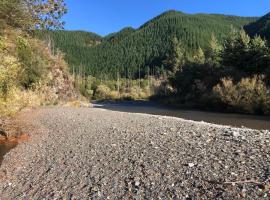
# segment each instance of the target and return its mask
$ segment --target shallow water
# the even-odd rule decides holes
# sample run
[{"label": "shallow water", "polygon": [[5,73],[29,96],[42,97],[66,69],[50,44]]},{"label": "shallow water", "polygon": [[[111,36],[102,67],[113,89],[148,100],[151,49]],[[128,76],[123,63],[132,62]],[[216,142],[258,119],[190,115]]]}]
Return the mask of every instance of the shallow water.
[{"label": "shallow water", "polygon": [[252,115],[232,114],[226,113],[208,112],[195,110],[177,109],[159,105],[151,102],[137,101],[132,102],[111,102],[95,103],[93,104],[95,108],[101,108],[116,111],[138,113],[142,113],[158,115],[178,117],[180,118],[197,121],[202,121],[222,125],[229,125],[235,127],[245,127],[253,129],[266,130],[270,130],[270,116],[258,116]]}]

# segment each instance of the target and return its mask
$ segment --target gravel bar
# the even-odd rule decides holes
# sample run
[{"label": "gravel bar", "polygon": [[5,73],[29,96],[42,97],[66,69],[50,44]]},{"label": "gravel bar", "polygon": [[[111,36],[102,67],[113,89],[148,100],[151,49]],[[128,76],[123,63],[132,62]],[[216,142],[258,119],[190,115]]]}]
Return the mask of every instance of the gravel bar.
[{"label": "gravel bar", "polygon": [[20,144],[6,155],[1,167],[0,199],[93,199],[181,199],[185,200],[218,199],[251,199],[270,199],[270,132],[246,129],[241,129],[185,120],[178,118],[140,114],[118,112],[95,108],[81,108],[53,107],[26,111],[22,113],[21,120],[24,132],[30,134],[30,140]]}]

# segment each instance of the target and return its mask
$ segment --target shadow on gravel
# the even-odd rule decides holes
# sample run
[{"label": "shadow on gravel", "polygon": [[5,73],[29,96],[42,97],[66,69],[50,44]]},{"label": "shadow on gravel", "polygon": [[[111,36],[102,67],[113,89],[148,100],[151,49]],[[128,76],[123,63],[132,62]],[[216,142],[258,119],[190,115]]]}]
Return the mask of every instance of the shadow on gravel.
[{"label": "shadow on gravel", "polygon": [[1,165],[5,154],[7,153],[12,149],[16,147],[18,143],[14,141],[3,141],[5,142],[0,142],[0,165]]}]

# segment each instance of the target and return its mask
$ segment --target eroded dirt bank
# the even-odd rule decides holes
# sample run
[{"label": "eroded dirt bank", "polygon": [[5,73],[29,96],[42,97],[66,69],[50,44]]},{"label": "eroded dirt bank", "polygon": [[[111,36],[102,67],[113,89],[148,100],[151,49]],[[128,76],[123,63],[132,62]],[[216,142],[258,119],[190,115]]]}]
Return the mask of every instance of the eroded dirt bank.
[{"label": "eroded dirt bank", "polygon": [[46,108],[22,113],[25,132],[30,133],[30,140],[19,145],[5,156],[1,169],[2,179],[0,183],[0,191],[1,199],[156,199],[269,199],[270,193],[270,131],[256,131],[245,129],[239,129],[183,120],[178,118],[116,112],[92,108]]}]

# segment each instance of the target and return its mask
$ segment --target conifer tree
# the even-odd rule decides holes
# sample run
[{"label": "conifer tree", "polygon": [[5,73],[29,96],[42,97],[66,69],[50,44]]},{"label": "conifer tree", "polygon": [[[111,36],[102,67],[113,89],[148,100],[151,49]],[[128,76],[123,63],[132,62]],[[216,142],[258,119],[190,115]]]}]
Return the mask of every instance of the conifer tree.
[{"label": "conifer tree", "polygon": [[222,46],[219,43],[214,34],[212,34],[208,49],[207,48],[206,54],[207,60],[207,64],[212,66],[216,66],[220,64],[221,60],[221,55],[220,55],[222,50]]},{"label": "conifer tree", "polygon": [[193,58],[195,63],[198,64],[202,65],[203,64],[205,63],[205,56],[204,52],[200,46],[197,51],[195,53]]},{"label": "conifer tree", "polygon": [[232,31],[229,38],[225,41],[224,49],[222,57],[223,57],[223,64],[226,66],[232,66],[240,69],[246,65],[246,59],[249,59],[249,56],[247,52],[249,51],[250,38],[242,29],[240,32],[233,30]]},{"label": "conifer tree", "polygon": [[169,70],[169,75],[173,75],[179,70],[181,71],[184,64],[184,55],[183,50],[181,44],[181,42],[175,37],[174,37],[171,42],[172,47],[166,59],[163,63],[165,66],[165,68]]}]

